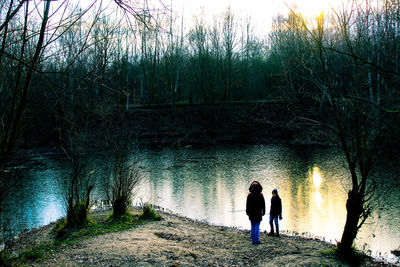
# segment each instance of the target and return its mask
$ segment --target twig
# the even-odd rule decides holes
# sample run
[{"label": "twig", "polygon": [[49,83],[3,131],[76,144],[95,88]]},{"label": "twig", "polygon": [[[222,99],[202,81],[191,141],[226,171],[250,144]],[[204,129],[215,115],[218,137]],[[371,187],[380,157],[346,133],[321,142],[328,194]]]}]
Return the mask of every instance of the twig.
[{"label": "twig", "polygon": [[202,128],[204,127],[198,127],[200,128],[196,128],[190,131],[181,138],[174,142],[171,146],[175,146],[175,144],[179,143],[184,139],[190,135],[192,133],[196,131],[201,129]]}]

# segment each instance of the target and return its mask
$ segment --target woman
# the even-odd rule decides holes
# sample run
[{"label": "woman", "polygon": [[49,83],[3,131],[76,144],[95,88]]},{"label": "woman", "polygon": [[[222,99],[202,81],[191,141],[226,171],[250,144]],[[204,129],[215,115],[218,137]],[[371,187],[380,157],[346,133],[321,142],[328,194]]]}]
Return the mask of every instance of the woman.
[{"label": "woman", "polygon": [[265,214],[265,201],[262,193],[262,188],[261,184],[257,181],[253,181],[249,188],[249,193],[247,197],[246,206],[246,214],[248,215],[251,222],[251,238],[253,244],[261,244],[259,237],[259,233],[260,223],[262,219]]}]

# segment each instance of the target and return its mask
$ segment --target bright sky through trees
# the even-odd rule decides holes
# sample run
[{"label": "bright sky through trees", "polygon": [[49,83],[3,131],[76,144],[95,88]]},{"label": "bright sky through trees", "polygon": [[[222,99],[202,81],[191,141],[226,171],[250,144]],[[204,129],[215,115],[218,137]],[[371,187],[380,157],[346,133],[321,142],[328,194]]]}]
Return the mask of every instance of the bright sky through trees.
[{"label": "bright sky through trees", "polygon": [[[253,25],[257,34],[266,35],[271,28],[273,17],[280,13],[280,14],[287,15],[289,11],[288,7],[290,6],[296,5],[299,11],[307,17],[312,17],[318,14],[322,11],[327,11],[333,7],[335,8],[340,6],[341,0],[172,0],[173,9],[180,13],[184,10],[185,21],[189,19],[189,23],[192,17],[199,14],[203,9],[207,20],[212,21],[214,16],[221,14],[229,7],[230,7],[236,16],[240,18],[250,17]],[[171,0],[162,0],[165,5],[170,6],[171,4]]]},{"label": "bright sky through trees", "polygon": [[[221,16],[229,6],[237,19],[245,19],[249,18],[254,28],[255,32],[258,36],[266,36],[272,27],[273,17],[279,14],[287,15],[290,7],[296,6],[299,11],[304,15],[308,17],[313,17],[320,14],[322,10],[325,12],[333,8],[341,6],[342,0],[131,0],[125,2],[133,4],[134,8],[140,8],[145,6],[144,2],[147,2],[150,10],[162,10],[165,8],[171,8],[178,17],[184,16],[184,24],[186,29],[191,28],[194,18],[203,14],[207,24],[212,25],[215,17]],[[86,8],[94,0],[72,0],[73,3],[79,4],[82,8]],[[107,1],[103,1],[103,6],[115,7],[113,0],[109,0],[112,2]]]}]

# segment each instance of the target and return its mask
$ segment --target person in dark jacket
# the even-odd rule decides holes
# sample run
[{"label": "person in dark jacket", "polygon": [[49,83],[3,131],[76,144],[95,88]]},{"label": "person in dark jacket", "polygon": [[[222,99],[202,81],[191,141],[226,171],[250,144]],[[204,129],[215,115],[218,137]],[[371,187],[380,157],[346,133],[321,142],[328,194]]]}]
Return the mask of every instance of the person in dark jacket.
[{"label": "person in dark jacket", "polygon": [[249,188],[249,193],[247,197],[246,206],[246,214],[248,215],[251,222],[251,238],[253,244],[261,244],[259,237],[259,233],[260,223],[262,218],[265,214],[265,201],[262,192],[262,188],[261,184],[257,181],[253,181]]},{"label": "person in dark jacket", "polygon": [[277,189],[274,189],[272,192],[270,215],[269,223],[271,228],[269,235],[274,235],[274,228],[273,223],[275,223],[276,233],[276,234],[279,238],[279,224],[278,217],[280,221],[282,218],[282,205],[281,198],[279,197]]}]

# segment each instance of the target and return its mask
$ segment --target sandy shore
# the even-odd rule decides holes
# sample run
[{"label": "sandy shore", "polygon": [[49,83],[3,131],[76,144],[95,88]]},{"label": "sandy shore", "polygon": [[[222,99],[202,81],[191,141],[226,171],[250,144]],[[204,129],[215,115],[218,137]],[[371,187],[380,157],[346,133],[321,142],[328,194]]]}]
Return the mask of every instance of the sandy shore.
[{"label": "sandy shore", "polygon": [[[350,266],[330,256],[324,256],[321,252],[334,246],[320,241],[291,236],[271,237],[262,232],[261,237],[262,244],[258,245],[251,244],[249,232],[241,230],[211,225],[160,211],[162,221],[150,221],[130,229],[117,232],[102,234],[88,238],[82,238],[70,244],[62,244],[60,249],[48,252],[46,259],[27,263],[28,266]],[[53,225],[49,225],[22,235],[13,248],[14,255],[25,249],[45,243],[54,241]],[[376,262],[372,259],[367,259],[361,266],[389,266],[382,263]]]}]

